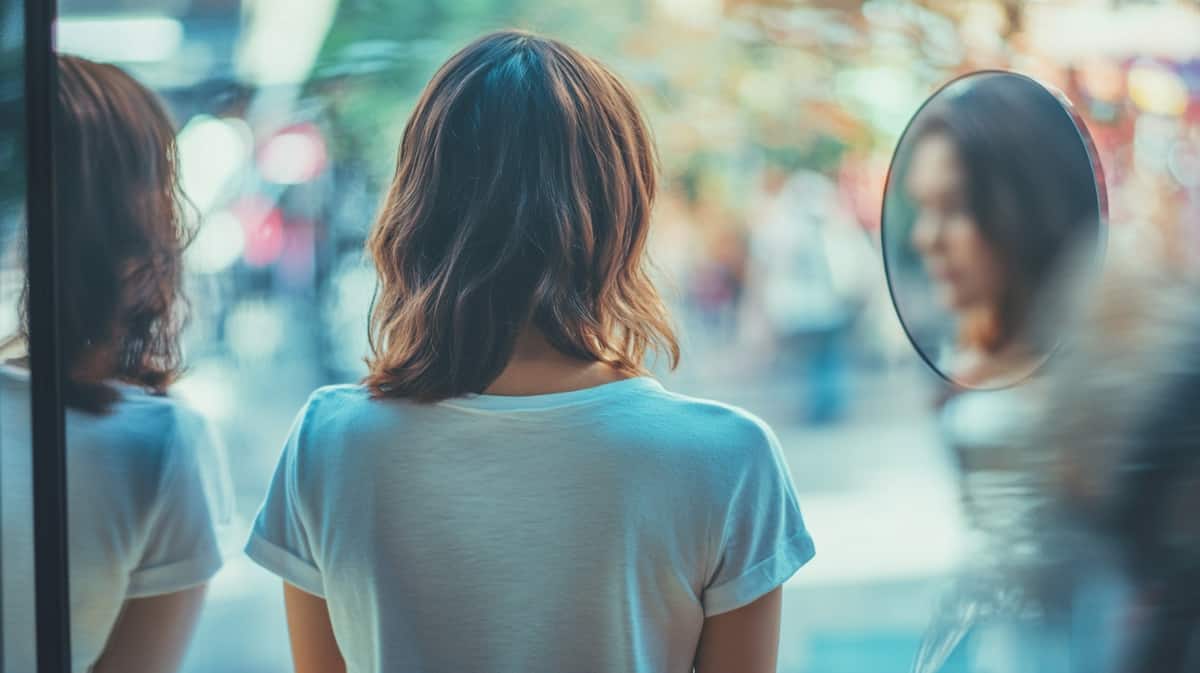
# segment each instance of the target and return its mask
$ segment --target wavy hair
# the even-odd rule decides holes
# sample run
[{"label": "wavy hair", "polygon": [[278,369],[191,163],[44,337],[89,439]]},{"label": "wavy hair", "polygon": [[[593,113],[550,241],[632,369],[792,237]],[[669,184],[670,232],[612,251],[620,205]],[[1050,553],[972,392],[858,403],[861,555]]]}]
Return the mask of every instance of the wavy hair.
[{"label": "wavy hair", "polygon": [[[106,411],[121,395],[109,381],[133,383],[161,395],[176,378],[181,366],[179,336],[184,321],[181,282],[182,253],[189,239],[181,217],[174,128],[163,106],[154,95],[117,67],[70,56],[59,56],[57,110],[54,128],[55,219],[59,229],[60,317],[61,356],[66,377],[64,396],[69,405],[96,413]],[[28,340],[28,325],[22,300],[21,336]]]},{"label": "wavy hair", "polygon": [[381,283],[371,317],[367,384],[376,396],[431,401],[483,391],[505,369],[521,330],[534,327],[560,352],[582,360],[606,363],[626,373],[642,373],[648,350],[667,352],[674,367],[680,351],[664,306],[645,269],[644,251],[657,178],[656,154],[650,132],[630,92],[607,67],[559,42],[517,30],[486,34],[457,53],[437,71],[422,94],[404,130],[394,178],[367,244]]}]

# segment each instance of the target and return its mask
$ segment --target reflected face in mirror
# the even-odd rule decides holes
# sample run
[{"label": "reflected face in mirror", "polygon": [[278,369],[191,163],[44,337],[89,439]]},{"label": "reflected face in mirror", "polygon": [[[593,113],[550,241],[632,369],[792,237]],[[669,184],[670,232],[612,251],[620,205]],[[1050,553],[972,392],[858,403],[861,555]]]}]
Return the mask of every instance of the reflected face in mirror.
[{"label": "reflected face in mirror", "polygon": [[1058,342],[1052,322],[1043,318],[1099,242],[1104,194],[1087,134],[1063,100],[1031,79],[1014,73],[986,72],[962,77],[936,93],[916,114],[898,145],[884,198],[883,245],[892,296],[902,322],[919,354],[946,378],[968,387],[1003,387],[1033,372]]},{"label": "reflected face in mirror", "polygon": [[912,230],[912,245],[921,255],[926,271],[936,284],[941,303],[955,311],[986,310],[1000,302],[1004,280],[1004,270],[996,251],[983,235],[978,224],[969,208],[966,178],[957,149],[950,137],[936,132],[919,141],[914,152],[907,187],[918,211]]}]

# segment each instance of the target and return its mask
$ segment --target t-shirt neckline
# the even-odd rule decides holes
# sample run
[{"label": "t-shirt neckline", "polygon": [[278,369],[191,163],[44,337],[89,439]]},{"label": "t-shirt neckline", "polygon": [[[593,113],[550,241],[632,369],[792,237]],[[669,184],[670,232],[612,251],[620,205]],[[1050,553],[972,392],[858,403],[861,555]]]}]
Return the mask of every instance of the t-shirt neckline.
[{"label": "t-shirt neckline", "polygon": [[580,389],[561,392],[532,395],[510,395],[474,394],[445,400],[440,403],[445,406],[496,411],[541,410],[600,401],[635,389],[661,389],[661,384],[655,379],[648,376],[638,376]]}]

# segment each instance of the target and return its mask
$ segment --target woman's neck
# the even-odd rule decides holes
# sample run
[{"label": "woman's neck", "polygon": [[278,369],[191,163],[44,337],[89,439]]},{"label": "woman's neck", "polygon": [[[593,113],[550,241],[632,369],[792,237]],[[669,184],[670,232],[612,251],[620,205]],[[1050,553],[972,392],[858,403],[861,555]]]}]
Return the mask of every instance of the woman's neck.
[{"label": "woman's neck", "polygon": [[483,393],[492,395],[519,396],[546,394],[584,389],[624,379],[629,376],[604,363],[575,359],[554,349],[539,331],[527,328],[519,335],[510,361],[500,375]]}]

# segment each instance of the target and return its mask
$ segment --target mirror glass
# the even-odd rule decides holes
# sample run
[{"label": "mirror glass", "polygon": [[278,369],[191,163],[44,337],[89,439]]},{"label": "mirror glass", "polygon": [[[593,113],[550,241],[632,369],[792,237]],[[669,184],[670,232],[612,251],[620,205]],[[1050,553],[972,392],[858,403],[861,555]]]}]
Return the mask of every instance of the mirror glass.
[{"label": "mirror glass", "polygon": [[1025,75],[990,70],[960,77],[940,89],[917,111],[902,136],[892,160],[885,191],[882,220],[882,247],[892,300],[909,339],[925,361],[941,376],[961,388],[988,389],[1010,386],[1032,375],[1052,352],[1058,342],[1054,316],[1068,288],[1092,270],[1103,238],[1106,204],[1103,176],[1087,130],[1064,97]]}]

